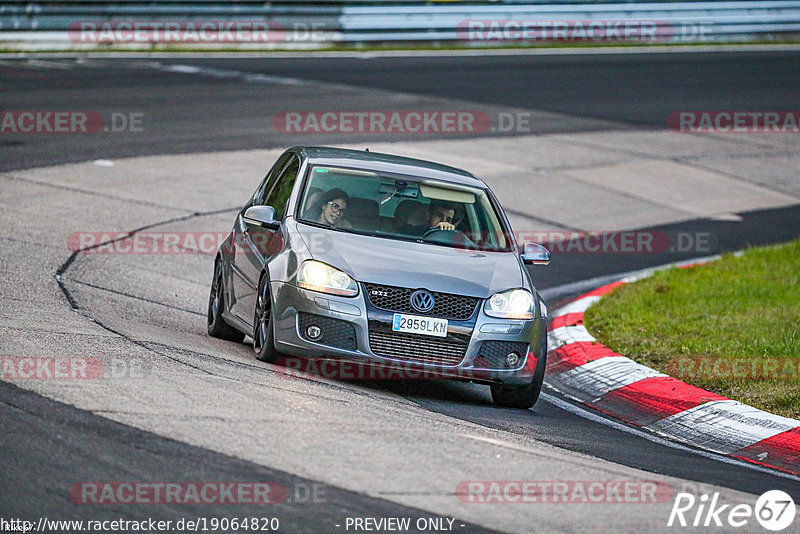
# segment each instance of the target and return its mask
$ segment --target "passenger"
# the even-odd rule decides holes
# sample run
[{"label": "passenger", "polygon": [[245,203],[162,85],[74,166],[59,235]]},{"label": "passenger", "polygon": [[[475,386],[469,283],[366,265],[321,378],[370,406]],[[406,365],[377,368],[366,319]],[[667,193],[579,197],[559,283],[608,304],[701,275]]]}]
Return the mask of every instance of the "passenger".
[{"label": "passenger", "polygon": [[349,198],[346,192],[338,188],[334,188],[329,191],[322,197],[319,215],[317,219],[317,222],[331,226],[336,226],[343,221],[342,217],[347,209]]},{"label": "passenger", "polygon": [[446,202],[434,201],[429,205],[428,210],[427,224],[419,225],[413,225],[407,224],[398,229],[399,234],[418,236],[422,236],[432,229],[448,231],[455,230],[455,226],[453,222],[455,215],[455,206]]}]

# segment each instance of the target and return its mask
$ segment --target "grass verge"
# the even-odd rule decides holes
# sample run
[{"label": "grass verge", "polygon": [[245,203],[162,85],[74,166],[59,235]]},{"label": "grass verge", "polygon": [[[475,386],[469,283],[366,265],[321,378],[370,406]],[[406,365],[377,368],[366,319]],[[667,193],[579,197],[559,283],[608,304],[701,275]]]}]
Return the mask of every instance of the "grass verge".
[{"label": "grass verge", "polygon": [[672,269],[658,272],[652,277],[620,287],[589,309],[585,316],[585,324],[594,337],[608,347],[641,363],[694,385],[773,413],[800,419],[800,240],[777,246],[747,249],[742,256],[726,255],[719,261],[684,269]]}]

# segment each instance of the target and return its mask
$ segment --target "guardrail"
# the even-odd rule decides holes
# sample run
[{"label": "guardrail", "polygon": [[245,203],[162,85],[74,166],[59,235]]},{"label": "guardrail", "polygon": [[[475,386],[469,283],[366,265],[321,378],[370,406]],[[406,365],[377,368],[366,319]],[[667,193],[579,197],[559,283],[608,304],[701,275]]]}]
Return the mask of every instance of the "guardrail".
[{"label": "guardrail", "polygon": [[[175,38],[188,27],[216,32],[225,31],[225,23],[249,24],[252,31],[269,30],[269,37],[262,36],[258,44],[285,45],[304,42],[319,45],[350,43],[444,42],[471,45],[514,44],[561,41],[605,42],[657,42],[736,41],[780,39],[800,36],[800,1],[792,0],[619,3],[605,3],[594,0],[544,0],[535,3],[510,0],[499,3],[459,4],[421,3],[417,0],[394,0],[390,3],[365,0],[282,0],[270,3],[250,0],[221,3],[217,0],[173,0],[158,2],[138,0],[120,0],[105,2],[100,0],[25,2],[11,0],[0,5],[0,39],[7,41],[22,40],[51,40],[88,44],[124,42],[120,29],[132,38],[126,42],[141,45],[190,43],[211,44],[220,40],[196,38],[180,41]],[[80,32],[87,28],[97,32],[85,39]],[[166,24],[179,29],[178,33],[163,32]],[[223,41],[229,44],[243,43],[235,37]],[[105,37],[99,33],[103,27],[107,30]]]}]

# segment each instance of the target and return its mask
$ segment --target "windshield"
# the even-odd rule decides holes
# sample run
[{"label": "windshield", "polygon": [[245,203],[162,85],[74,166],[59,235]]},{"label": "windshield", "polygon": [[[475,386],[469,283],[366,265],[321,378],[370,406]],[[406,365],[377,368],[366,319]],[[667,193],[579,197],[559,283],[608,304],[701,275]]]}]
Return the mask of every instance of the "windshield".
[{"label": "windshield", "polygon": [[509,251],[510,243],[499,216],[486,192],[482,189],[353,169],[315,166],[310,169],[300,207],[300,220],[313,224],[336,228],[342,231],[406,240],[413,240],[447,246],[493,251]]}]

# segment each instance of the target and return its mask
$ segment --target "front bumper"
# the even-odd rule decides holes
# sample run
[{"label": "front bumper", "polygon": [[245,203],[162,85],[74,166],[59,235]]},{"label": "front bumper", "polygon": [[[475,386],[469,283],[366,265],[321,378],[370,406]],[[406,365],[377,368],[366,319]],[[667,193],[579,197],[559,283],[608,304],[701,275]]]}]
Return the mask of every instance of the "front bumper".
[{"label": "front bumper", "polygon": [[[503,320],[485,316],[481,300],[471,318],[465,321],[448,320],[448,335],[446,339],[429,336],[399,334],[391,330],[393,312],[377,309],[367,300],[363,284],[357,297],[347,298],[310,291],[282,282],[271,282],[276,349],[287,355],[313,359],[334,359],[407,372],[389,373],[388,378],[446,378],[507,385],[527,385],[531,381],[546,340],[545,319],[540,317],[530,320]],[[521,356],[514,367],[509,366],[503,354],[507,347]],[[307,332],[310,325],[319,327],[322,334],[313,341]],[[371,375],[381,377],[386,374]]]}]

